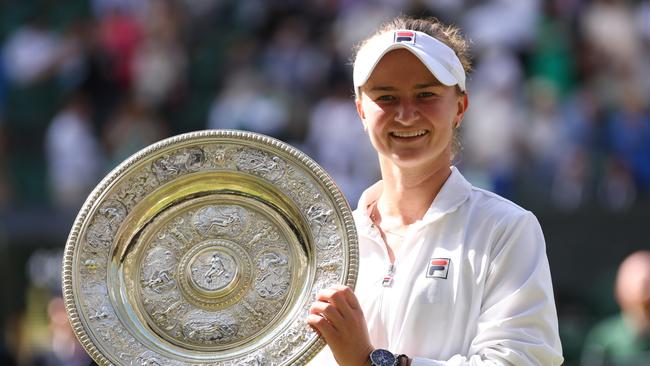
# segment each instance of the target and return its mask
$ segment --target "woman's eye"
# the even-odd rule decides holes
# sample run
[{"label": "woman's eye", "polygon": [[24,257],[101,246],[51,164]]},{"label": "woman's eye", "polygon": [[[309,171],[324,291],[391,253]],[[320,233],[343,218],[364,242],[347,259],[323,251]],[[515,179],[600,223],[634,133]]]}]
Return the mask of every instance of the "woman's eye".
[{"label": "woman's eye", "polygon": [[391,95],[384,95],[380,96],[375,100],[380,101],[391,101],[395,100],[395,97]]},{"label": "woman's eye", "polygon": [[420,92],[422,93],[418,93],[418,97],[421,98],[426,98],[435,96],[437,94],[435,94],[431,92]]}]

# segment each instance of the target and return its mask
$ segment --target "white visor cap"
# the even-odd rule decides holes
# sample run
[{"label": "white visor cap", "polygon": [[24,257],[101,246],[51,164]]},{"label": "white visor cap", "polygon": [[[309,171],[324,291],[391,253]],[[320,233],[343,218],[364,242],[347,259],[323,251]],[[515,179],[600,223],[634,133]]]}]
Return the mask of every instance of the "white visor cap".
[{"label": "white visor cap", "polygon": [[425,33],[411,30],[395,30],[383,33],[370,39],[359,51],[354,62],[353,79],[356,95],[360,96],[360,87],[366,83],[372,72],[384,55],[393,50],[403,48],[408,50],[416,56],[442,84],[449,86],[458,85],[461,91],[466,91],[465,85],[466,75],[461,62],[453,50],[447,45]]}]

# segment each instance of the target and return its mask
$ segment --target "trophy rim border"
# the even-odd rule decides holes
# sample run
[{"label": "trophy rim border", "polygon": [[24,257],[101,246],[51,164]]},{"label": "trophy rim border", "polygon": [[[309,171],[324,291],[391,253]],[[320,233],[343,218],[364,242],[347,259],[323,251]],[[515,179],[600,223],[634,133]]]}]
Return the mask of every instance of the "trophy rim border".
[{"label": "trophy rim border", "polygon": [[[341,215],[342,228],[346,235],[348,263],[340,283],[354,289],[359,271],[359,250],[358,237],[350,205],[333,179],[322,167],[306,154],[289,144],[272,137],[253,132],[240,130],[201,130],[181,134],[164,139],[139,150],[121,163],[107,174],[90,193],[81,207],[74,221],[64,249],[62,264],[62,290],[65,307],[73,332],[89,356],[100,366],[112,365],[111,361],[100,350],[86,330],[80,316],[76,297],[74,295],[73,277],[75,269],[73,263],[74,255],[82,229],[92,209],[109,189],[134,166],[159,151],[178,144],[201,139],[222,139],[240,142],[253,142],[288,155],[296,161],[307,172],[313,176],[331,198],[332,203]],[[320,335],[294,361],[296,365],[306,365],[326,344]]]}]

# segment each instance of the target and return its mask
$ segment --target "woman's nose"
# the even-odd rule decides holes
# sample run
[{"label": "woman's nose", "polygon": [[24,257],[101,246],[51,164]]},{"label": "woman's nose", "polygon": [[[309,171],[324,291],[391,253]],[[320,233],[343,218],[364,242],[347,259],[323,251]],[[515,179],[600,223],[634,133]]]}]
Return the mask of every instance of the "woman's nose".
[{"label": "woman's nose", "polygon": [[418,116],[418,112],[416,106],[410,101],[406,101],[404,100],[399,103],[396,113],[395,120],[401,123],[410,123],[416,120]]}]

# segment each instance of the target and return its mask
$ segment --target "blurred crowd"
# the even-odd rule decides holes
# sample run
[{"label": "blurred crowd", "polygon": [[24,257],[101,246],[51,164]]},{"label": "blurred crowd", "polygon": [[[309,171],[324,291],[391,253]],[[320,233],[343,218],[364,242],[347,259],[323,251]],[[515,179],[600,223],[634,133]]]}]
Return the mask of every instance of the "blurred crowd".
[{"label": "blurred crowd", "polygon": [[139,149],[166,136],[206,128],[236,128],[264,133],[296,145],[322,164],[335,178],[354,206],[362,188],[377,178],[378,170],[352,104],[350,61],[353,47],[381,22],[401,13],[424,16],[432,15],[461,26],[472,43],[476,70],[470,77],[470,109],[463,126],[463,151],[456,161],[474,183],[535,207],[572,210],[594,204],[621,211],[650,196],[650,114],[648,105],[650,56],[650,2],[617,0],[504,0],[482,1],[381,0],[239,1],[209,0],[78,0],[64,1],[3,1],[1,14],[0,121],[0,207],[34,203],[76,208],[91,189],[107,171]]},{"label": "blurred crowd", "polygon": [[[332,175],[354,207],[362,190],[379,177],[375,154],[363,131],[354,107],[350,64],[354,46],[381,23],[397,15],[434,16],[461,27],[473,44],[474,71],[469,77],[470,107],[462,126],[462,150],[455,162],[472,182],[532,208],[571,211],[595,207],[622,213],[640,202],[650,202],[650,56],[650,0],[208,0],[4,0],[0,4],[0,213],[23,207],[43,207],[77,211],[87,195],[105,174],[137,150],[168,136],[203,129],[233,128],[259,132],[287,141],[315,159]],[[61,304],[54,301],[46,307],[53,318],[61,314]]]}]

